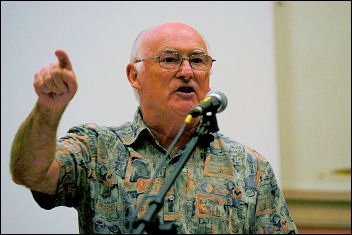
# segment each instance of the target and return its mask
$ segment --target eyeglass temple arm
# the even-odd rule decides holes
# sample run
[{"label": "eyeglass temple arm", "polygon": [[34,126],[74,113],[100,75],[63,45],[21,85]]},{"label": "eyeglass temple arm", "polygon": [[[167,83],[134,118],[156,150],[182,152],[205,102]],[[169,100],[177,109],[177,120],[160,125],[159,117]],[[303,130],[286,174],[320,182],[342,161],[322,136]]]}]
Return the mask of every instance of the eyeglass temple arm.
[{"label": "eyeglass temple arm", "polygon": [[161,57],[159,56],[155,57],[147,58],[143,59],[139,59],[135,60],[135,63],[147,60],[151,59],[155,59]]}]

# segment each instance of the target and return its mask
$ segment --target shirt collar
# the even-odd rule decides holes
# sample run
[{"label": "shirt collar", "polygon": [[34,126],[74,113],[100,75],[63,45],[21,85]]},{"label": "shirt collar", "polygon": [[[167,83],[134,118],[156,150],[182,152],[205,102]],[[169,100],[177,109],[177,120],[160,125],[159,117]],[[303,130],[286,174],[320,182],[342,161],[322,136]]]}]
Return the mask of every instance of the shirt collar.
[{"label": "shirt collar", "polygon": [[115,129],[116,132],[124,145],[131,145],[145,132],[149,132],[152,137],[154,137],[150,130],[149,129],[146,125],[143,119],[140,107],[138,107],[136,112],[135,113],[133,122],[129,122],[120,127]]},{"label": "shirt collar", "polygon": [[[134,115],[134,119],[133,122],[129,122],[120,127],[115,129],[116,134],[117,133],[121,140],[124,145],[131,145],[136,142],[139,138],[146,138],[145,134],[149,135],[149,139],[150,138],[158,145],[163,149],[166,151],[159,143],[155,136],[153,134],[144,122],[140,107],[138,107],[137,110]],[[217,139],[217,137],[216,133],[212,133],[210,134]]]}]

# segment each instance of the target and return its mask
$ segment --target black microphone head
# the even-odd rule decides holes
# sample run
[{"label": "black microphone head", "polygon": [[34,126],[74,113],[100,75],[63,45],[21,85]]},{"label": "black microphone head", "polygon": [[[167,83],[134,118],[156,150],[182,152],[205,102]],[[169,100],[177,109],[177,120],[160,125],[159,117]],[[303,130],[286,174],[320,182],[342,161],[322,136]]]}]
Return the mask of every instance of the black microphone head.
[{"label": "black microphone head", "polygon": [[217,112],[219,113],[223,111],[227,106],[228,101],[226,95],[222,92],[218,90],[213,90],[209,91],[206,95],[205,98],[210,97],[216,97],[221,103],[221,104],[218,109]]}]

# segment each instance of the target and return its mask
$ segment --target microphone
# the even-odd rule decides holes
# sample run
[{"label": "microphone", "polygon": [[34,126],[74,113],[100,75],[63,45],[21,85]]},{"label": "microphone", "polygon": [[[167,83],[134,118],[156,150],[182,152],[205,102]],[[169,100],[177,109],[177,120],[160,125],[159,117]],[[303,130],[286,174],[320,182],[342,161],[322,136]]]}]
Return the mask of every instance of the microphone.
[{"label": "microphone", "polygon": [[223,111],[226,108],[228,100],[224,93],[218,90],[213,90],[209,92],[208,92],[205,97],[196,107],[192,109],[189,113],[193,118],[199,116],[204,113],[211,112],[219,113]]}]

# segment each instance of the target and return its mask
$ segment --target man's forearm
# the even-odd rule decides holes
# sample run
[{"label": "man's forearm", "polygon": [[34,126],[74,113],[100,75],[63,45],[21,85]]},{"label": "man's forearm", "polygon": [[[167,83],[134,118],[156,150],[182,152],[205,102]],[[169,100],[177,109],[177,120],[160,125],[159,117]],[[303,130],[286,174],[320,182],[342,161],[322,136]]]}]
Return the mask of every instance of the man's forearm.
[{"label": "man's forearm", "polygon": [[43,180],[47,173],[49,168],[53,162],[56,150],[56,134],[59,121],[63,111],[55,113],[44,110],[42,106],[37,103],[32,111],[25,121],[21,125],[18,130],[14,139],[11,150],[11,155],[10,168],[13,179],[16,183],[25,185],[30,188],[39,184]]}]

